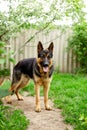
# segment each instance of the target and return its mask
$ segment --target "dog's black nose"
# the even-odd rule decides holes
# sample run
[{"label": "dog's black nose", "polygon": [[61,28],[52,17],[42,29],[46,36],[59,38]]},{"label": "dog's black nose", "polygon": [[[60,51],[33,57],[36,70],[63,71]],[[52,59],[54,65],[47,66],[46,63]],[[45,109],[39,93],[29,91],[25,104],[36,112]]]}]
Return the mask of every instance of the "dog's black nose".
[{"label": "dog's black nose", "polygon": [[47,61],[43,63],[43,66],[46,67],[49,65],[49,61],[48,63]]}]

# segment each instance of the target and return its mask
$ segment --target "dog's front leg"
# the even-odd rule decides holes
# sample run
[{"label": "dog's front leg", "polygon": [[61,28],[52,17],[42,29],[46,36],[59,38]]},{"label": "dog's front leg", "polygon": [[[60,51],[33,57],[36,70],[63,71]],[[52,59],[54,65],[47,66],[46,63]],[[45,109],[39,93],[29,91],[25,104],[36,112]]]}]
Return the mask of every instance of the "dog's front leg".
[{"label": "dog's front leg", "polygon": [[40,86],[37,84],[35,84],[35,88],[36,98],[36,106],[35,110],[36,112],[40,112],[41,111],[40,102]]},{"label": "dog's front leg", "polygon": [[48,110],[52,110],[52,109],[49,104],[48,101],[48,95],[49,89],[49,85],[45,85],[44,88],[44,99],[45,109]]}]

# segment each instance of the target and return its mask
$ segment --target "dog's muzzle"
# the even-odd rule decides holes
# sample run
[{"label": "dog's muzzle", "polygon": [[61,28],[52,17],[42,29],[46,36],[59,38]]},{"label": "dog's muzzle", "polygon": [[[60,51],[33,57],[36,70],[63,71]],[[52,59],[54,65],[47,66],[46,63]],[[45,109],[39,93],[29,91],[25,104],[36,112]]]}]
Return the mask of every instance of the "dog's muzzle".
[{"label": "dog's muzzle", "polygon": [[45,59],[45,61],[43,63],[43,70],[45,73],[49,71],[49,66],[48,68],[49,64],[49,63],[47,59]]}]

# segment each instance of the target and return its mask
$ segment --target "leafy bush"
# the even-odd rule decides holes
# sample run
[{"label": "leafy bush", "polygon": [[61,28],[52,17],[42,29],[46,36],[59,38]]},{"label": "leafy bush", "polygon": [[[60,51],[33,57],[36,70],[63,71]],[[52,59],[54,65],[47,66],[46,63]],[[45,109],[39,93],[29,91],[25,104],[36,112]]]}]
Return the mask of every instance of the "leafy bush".
[{"label": "leafy bush", "polygon": [[25,116],[21,110],[14,110],[14,112],[11,108],[1,105],[0,108],[0,130],[26,130],[27,127],[29,123],[29,119],[28,121]]},{"label": "leafy bush", "polygon": [[10,70],[8,69],[1,69],[0,72],[0,77],[3,76],[9,76],[10,74]]},{"label": "leafy bush", "polygon": [[81,66],[80,71],[82,72],[86,72],[87,74],[87,22],[80,22],[82,23],[75,24],[73,27],[73,31],[72,35],[68,40],[69,44],[68,48],[71,49],[73,49],[74,53],[77,55],[79,63],[80,63],[80,68]]},{"label": "leafy bush", "polygon": [[[0,64],[4,64],[5,62],[5,58],[4,57],[7,53],[4,48],[5,44],[4,42],[0,41]],[[3,55],[4,55],[4,56],[3,57]]]},{"label": "leafy bush", "polygon": [[[2,76],[6,76],[10,75],[10,70],[6,67],[5,66],[6,66],[6,62],[7,60],[11,62],[15,62],[13,58],[12,59],[13,51],[6,52],[8,51],[5,50],[6,44],[6,43],[2,41],[0,41],[0,65],[4,65],[4,70],[3,68],[2,70],[0,67],[0,78]],[[7,58],[8,56],[8,60]]]}]

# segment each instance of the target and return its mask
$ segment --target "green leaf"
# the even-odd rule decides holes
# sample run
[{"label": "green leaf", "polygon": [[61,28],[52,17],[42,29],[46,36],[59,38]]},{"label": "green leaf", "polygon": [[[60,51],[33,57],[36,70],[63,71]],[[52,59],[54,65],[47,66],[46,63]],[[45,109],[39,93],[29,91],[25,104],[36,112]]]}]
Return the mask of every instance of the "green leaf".
[{"label": "green leaf", "polygon": [[4,58],[0,58],[0,64],[4,64],[5,63],[5,59]]},{"label": "green leaf", "polygon": [[5,45],[5,43],[1,41],[0,42],[0,47],[4,47]]},{"label": "green leaf", "polygon": [[80,121],[84,120],[84,114],[81,114],[79,119]]},{"label": "green leaf", "polygon": [[4,49],[0,49],[0,54],[6,54],[6,50]]},{"label": "green leaf", "polygon": [[86,116],[85,121],[87,124],[87,118]]},{"label": "green leaf", "polygon": [[10,61],[14,63],[15,63],[15,59],[10,57],[9,60]]}]

